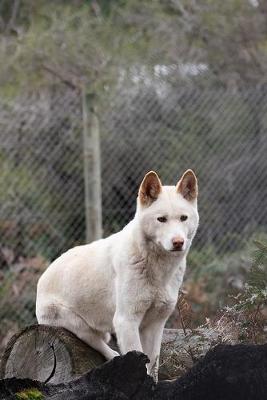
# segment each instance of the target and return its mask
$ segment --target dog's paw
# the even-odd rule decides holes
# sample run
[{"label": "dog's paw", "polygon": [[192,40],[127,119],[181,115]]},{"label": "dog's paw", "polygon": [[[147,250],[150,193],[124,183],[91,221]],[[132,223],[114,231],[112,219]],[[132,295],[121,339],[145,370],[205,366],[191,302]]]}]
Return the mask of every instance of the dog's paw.
[{"label": "dog's paw", "polygon": [[116,357],[121,355],[116,351],[111,349],[111,353],[112,355],[111,359],[114,359],[112,358]]}]

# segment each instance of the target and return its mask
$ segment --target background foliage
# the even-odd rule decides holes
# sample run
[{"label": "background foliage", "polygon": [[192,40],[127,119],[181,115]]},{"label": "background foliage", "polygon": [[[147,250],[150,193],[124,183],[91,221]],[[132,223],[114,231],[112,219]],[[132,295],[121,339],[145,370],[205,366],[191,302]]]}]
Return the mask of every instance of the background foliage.
[{"label": "background foliage", "polygon": [[[57,75],[69,81],[84,80],[91,86],[99,85],[107,90],[119,81],[122,70],[131,75],[134,68],[152,70],[158,64],[172,66],[168,79],[172,83],[176,82],[203,86],[230,87],[237,90],[243,86],[265,84],[267,63],[266,54],[266,20],[267,8],[265,0],[228,0],[223,2],[204,0],[199,1],[191,0],[130,0],[92,1],[74,0],[64,1],[2,0],[0,7],[1,48],[0,55],[2,60],[0,72],[1,82],[1,89],[11,93],[19,87],[34,87],[54,83]],[[203,65],[202,74],[188,77],[182,73],[185,64]]]}]

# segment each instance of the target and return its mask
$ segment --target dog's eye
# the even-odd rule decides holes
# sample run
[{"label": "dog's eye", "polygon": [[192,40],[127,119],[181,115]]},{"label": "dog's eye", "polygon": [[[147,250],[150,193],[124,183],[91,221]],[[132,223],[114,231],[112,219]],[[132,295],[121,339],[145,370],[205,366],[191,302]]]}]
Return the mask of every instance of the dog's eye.
[{"label": "dog's eye", "polygon": [[184,215],[183,214],[180,218],[180,222],[181,220],[182,222],[187,220],[188,218],[188,216]]},{"label": "dog's eye", "polygon": [[167,222],[167,218],[165,217],[158,217],[157,219],[158,221],[163,223]]}]

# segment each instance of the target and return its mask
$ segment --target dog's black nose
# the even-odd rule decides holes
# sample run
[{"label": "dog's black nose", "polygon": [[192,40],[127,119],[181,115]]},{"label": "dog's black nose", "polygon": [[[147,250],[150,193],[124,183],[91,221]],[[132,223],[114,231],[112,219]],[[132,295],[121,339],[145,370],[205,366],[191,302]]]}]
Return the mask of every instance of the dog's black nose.
[{"label": "dog's black nose", "polygon": [[183,244],[184,244],[184,240],[183,239],[179,237],[176,237],[172,239],[172,242],[174,250],[182,250]]}]

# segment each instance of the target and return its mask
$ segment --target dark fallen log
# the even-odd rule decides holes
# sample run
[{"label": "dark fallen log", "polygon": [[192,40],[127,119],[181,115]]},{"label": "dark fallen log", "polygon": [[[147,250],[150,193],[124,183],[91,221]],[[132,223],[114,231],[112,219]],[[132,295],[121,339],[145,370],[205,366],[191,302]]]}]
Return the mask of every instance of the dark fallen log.
[{"label": "dark fallen log", "polygon": [[[33,325],[23,330],[12,337],[7,346],[0,364],[0,379],[13,377],[20,378],[28,378],[48,383],[58,383],[70,381],[80,376],[94,368],[106,362],[103,356],[80,340],[74,335],[65,329],[41,325]],[[165,329],[163,339],[161,354],[159,375],[160,379],[170,379],[180,376],[192,366],[194,361],[198,359],[207,352],[211,345],[212,338],[210,334],[205,336],[205,331],[196,331],[192,334],[185,336],[182,330]],[[114,342],[112,347],[117,348]]]},{"label": "dark fallen log", "polygon": [[75,380],[64,384],[52,385],[26,380],[21,380],[13,378],[0,381],[0,400],[27,399],[28,392],[33,394],[28,399],[65,400],[164,400],[267,400],[267,345],[219,345],[207,353],[205,357],[184,375],[173,382],[162,381],[156,384],[151,377],[147,376],[145,364],[148,360],[144,354],[135,352],[128,353],[124,356],[117,357],[110,361]]},{"label": "dark fallen log", "polygon": [[146,356],[141,353],[131,352],[123,357],[118,357],[93,370],[74,381],[63,384],[53,385],[41,383],[29,380],[20,380],[12,378],[0,381],[0,399],[11,400],[12,396],[26,395],[29,390],[35,391],[35,395],[40,399],[67,400],[120,400],[135,399],[135,397],[141,389],[142,395],[147,392],[147,396],[142,399],[150,399],[150,392],[153,386],[155,386],[153,379],[147,376],[145,364],[148,360]]},{"label": "dark fallen log", "polygon": [[[236,345],[219,345],[212,349],[185,374],[172,383],[159,382],[156,389],[157,395],[152,399],[157,400],[164,399],[191,400],[267,400],[267,344],[263,345],[251,345],[240,344]],[[163,397],[168,393],[167,397]]]}]

